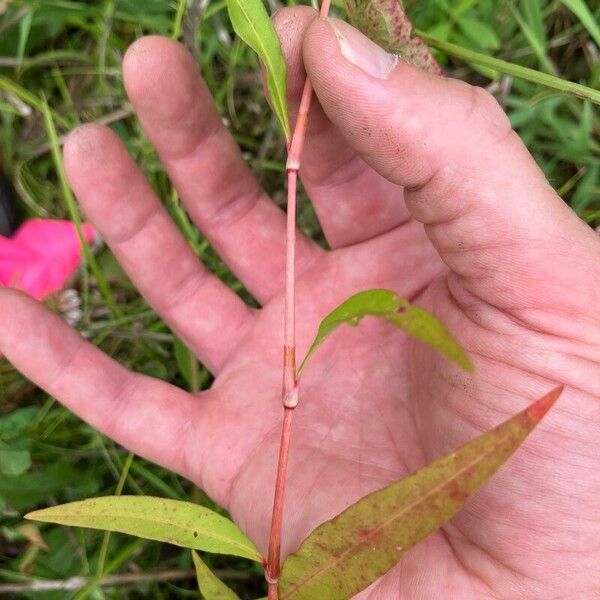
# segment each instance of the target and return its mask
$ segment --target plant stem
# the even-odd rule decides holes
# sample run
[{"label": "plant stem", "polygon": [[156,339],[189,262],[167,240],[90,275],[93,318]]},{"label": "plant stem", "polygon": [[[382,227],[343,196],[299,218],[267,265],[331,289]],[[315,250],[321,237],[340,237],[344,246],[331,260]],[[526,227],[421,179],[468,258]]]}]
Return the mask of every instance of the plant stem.
[{"label": "plant stem", "polygon": [[277,600],[278,596],[278,586],[277,579],[279,575],[283,505],[289,450],[291,427],[294,410],[294,408],[284,407],[284,411],[280,445],[278,465],[273,507],[272,516],[267,567],[268,597],[269,600]]},{"label": "plant stem", "polygon": [[[114,586],[119,588],[128,585],[137,585],[141,583],[147,583],[193,579],[196,575],[194,570],[181,571],[177,570],[167,570],[158,572],[124,573],[126,574],[108,576],[97,585],[104,587]],[[74,576],[63,580],[47,580],[37,579],[28,582],[5,584],[0,585],[0,593],[4,594],[15,593],[24,593],[54,591],[68,591],[81,589],[92,580],[82,576]],[[216,574],[224,578],[230,572],[220,573],[217,570]]]},{"label": "plant stem", "polygon": [[[100,550],[96,574],[97,579],[101,579],[104,574],[106,559],[108,550],[108,546],[111,536],[111,531],[106,531],[105,530]],[[131,465],[135,455],[130,452],[126,457],[115,492],[116,497],[121,495],[127,479]]]},{"label": "plant stem", "polygon": [[[298,403],[298,384],[296,372],[295,318],[295,248],[296,224],[297,183],[301,157],[304,145],[313,90],[311,83],[307,78],[304,84],[298,115],[288,151],[288,158],[286,166],[288,181],[286,249],[285,309],[284,324],[283,379],[282,401],[284,410],[270,533],[267,564],[265,573],[268,584],[268,600],[278,600],[278,579],[280,571],[281,537],[286,478],[293,412]],[[327,17],[332,0],[323,0],[320,12],[320,17]]]}]

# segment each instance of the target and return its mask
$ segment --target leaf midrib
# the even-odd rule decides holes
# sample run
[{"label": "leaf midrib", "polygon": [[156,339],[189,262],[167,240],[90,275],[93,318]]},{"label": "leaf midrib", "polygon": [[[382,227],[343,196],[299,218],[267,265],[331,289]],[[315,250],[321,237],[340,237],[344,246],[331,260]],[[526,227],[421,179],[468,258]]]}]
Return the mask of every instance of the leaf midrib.
[{"label": "leaf midrib", "polygon": [[[358,547],[364,545],[368,540],[372,539],[382,530],[414,508],[417,505],[425,500],[450,483],[471,467],[495,452],[498,446],[505,442],[511,434],[507,432],[507,434],[492,448],[485,452],[456,472],[454,476],[450,479],[446,480],[418,499],[406,506],[392,517],[382,523],[370,532],[368,536],[364,537],[360,544],[355,544],[346,549],[342,554],[327,563],[323,568],[316,571],[307,578],[296,584],[291,590],[281,597],[281,600],[286,600],[303,587],[309,584],[323,573],[333,568],[340,563]],[[408,548],[401,553],[403,554]]]}]

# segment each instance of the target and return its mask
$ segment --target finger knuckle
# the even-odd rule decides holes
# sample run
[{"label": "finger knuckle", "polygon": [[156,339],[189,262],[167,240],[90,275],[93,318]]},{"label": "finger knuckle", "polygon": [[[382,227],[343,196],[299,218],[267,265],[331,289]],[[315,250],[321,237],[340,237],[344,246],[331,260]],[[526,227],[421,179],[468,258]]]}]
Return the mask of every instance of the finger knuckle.
[{"label": "finger knuckle", "polygon": [[480,132],[484,138],[494,143],[505,139],[512,131],[512,126],[506,114],[494,96],[484,88],[476,86],[469,86],[469,101],[467,104],[467,109],[466,120],[475,126]]}]

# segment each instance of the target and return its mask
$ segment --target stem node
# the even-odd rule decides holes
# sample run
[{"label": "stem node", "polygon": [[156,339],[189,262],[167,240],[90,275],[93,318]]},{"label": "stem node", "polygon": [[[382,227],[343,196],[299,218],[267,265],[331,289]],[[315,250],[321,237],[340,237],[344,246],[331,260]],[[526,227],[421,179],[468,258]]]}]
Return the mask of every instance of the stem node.
[{"label": "stem node", "polygon": [[286,170],[289,174],[290,171],[298,172],[300,167],[300,161],[298,157],[293,157],[295,156],[288,155],[288,158],[286,164]]},{"label": "stem node", "polygon": [[293,409],[297,407],[299,400],[299,396],[298,387],[299,386],[295,385],[290,391],[285,394],[283,400],[283,404],[285,408]]}]

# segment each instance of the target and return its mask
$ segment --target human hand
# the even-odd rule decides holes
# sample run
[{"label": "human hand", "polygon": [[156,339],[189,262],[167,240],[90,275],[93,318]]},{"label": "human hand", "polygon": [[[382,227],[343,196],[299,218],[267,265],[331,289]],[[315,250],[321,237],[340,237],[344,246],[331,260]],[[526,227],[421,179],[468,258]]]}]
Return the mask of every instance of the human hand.
[{"label": "human hand", "polygon": [[[600,588],[600,457],[595,446],[600,435],[600,241],[556,196],[494,101],[483,91],[460,82],[428,75],[379,53],[362,37],[358,48],[348,27],[336,21],[337,33],[308,7],[280,10],[275,19],[288,58],[292,112],[298,103],[305,64],[321,106],[314,106],[301,175],[333,251],[325,252],[303,236],[298,239],[297,336],[300,356],[309,345],[321,317],[352,293],[374,287],[390,288],[436,314],[474,358],[476,376],[465,375],[429,348],[415,344],[386,324],[364,320],[359,329],[341,328],[320,350],[303,374],[300,406],[296,410],[284,517],[283,554],[290,553],[313,528],[365,494],[400,478],[510,416],[560,382],[568,387],[555,408],[501,472],[448,524],[406,555],[399,565],[358,597],[376,599],[593,598]],[[190,56],[171,40],[153,37],[136,42],[125,57],[124,74],[128,94],[143,126],[195,222],[263,308],[254,312],[201,266],[116,136],[105,128],[90,124],[73,133],[64,147],[69,180],[85,210],[150,304],[216,376],[213,388],[194,397],[161,381],[129,372],[88,343],[40,305],[14,291],[0,290],[0,349],[16,367],[84,419],[131,450],[190,478],[230,511],[242,528],[266,551],[280,427],[285,218],[257,186],[215,110]],[[340,53],[339,36],[347,57],[353,52],[357,67]],[[367,74],[360,66],[375,65],[377,77]]]}]

